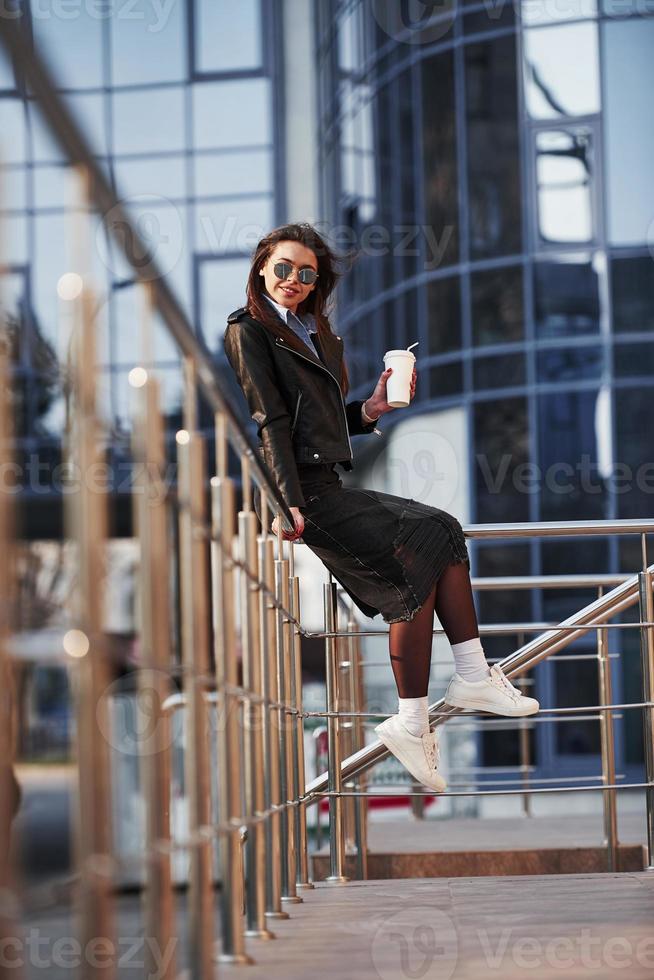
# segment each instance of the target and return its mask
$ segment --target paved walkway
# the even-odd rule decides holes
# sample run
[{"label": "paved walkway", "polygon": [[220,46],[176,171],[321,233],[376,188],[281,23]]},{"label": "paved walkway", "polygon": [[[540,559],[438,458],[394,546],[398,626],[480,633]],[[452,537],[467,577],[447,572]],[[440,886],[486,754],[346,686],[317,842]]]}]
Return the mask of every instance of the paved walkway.
[{"label": "paved walkway", "polygon": [[[291,918],[274,923],[275,940],[268,942],[249,941],[247,949],[256,962],[248,967],[216,966],[215,980],[337,980],[484,980],[496,977],[500,980],[570,980],[627,977],[631,980],[651,980],[654,973],[654,872],[617,874],[423,879],[349,883],[343,886],[323,884],[303,893],[304,902],[287,907]],[[79,974],[61,961],[72,964],[70,938],[78,935],[69,912],[52,909],[28,916],[24,934],[32,928],[41,945],[23,950],[26,980],[47,976],[49,980],[67,980]],[[117,973],[119,980],[144,980],[144,941],[138,895],[119,897],[116,920],[121,963]],[[180,979],[189,977],[185,970],[187,937],[186,896],[177,896],[178,935],[174,942]],[[58,949],[56,941],[66,936],[70,945]]]},{"label": "paved walkway", "polygon": [[[292,919],[276,924],[277,941],[250,946],[257,963],[246,970],[248,978],[296,980],[343,977],[349,980],[449,980],[483,980],[492,976],[506,980],[554,980],[627,976],[632,980],[651,980],[654,973],[654,874],[644,874],[406,880],[317,886],[293,912]],[[222,968],[220,975],[225,980],[243,977],[243,968]]]}]

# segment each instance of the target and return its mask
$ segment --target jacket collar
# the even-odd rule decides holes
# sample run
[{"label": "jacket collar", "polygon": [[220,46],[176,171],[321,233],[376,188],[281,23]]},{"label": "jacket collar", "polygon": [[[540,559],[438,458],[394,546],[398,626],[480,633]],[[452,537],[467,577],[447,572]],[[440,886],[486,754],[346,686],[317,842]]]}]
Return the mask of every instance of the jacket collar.
[{"label": "jacket collar", "polygon": [[327,368],[340,385],[340,364],[343,353],[343,341],[331,332],[324,334],[316,330],[312,338],[324,360],[317,357],[314,351],[305,344],[290,327],[286,327],[283,336],[259,321],[255,320],[259,324],[273,334],[276,343],[289,347],[306,357],[320,367]]},{"label": "jacket collar", "polygon": [[[299,321],[304,325],[309,333],[317,333],[317,327],[312,313],[305,313],[301,318],[294,314]],[[288,324],[288,314],[290,310],[278,303],[266,293],[263,293],[265,297],[276,310],[287,326]]]}]

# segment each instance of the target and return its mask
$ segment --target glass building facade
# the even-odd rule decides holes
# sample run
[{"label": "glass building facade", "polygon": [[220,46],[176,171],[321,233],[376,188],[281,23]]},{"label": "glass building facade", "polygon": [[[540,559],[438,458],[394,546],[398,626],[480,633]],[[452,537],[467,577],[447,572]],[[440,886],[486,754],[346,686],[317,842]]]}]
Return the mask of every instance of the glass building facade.
[{"label": "glass building facade", "polygon": [[[646,418],[654,393],[654,185],[650,179],[654,147],[654,116],[648,100],[654,81],[654,4],[593,0],[423,4],[319,0],[315,5],[324,215],[357,258],[341,289],[339,331],[346,335],[353,387],[366,394],[380,375],[382,351],[417,341],[419,380],[411,413],[437,413],[456,407],[466,417],[469,518],[475,522],[578,520],[651,516],[654,487],[652,440]],[[473,569],[481,575],[635,571],[641,566],[638,538],[563,540],[479,542],[473,546]],[[533,750],[540,775],[598,768],[599,733],[596,722],[536,726]],[[594,597],[594,592],[480,593],[479,608],[483,622],[557,621]],[[597,703],[597,667],[592,661],[562,659],[536,668],[536,693],[544,705],[567,705],[584,689],[590,705]],[[631,631],[621,639],[622,667],[613,678],[616,699],[637,700],[640,681],[638,633]],[[635,711],[618,723],[618,771],[638,770],[641,759],[641,719]],[[514,732],[484,736],[481,755],[490,763],[517,762]],[[486,652],[499,657],[515,647],[515,638],[486,638]],[[574,653],[593,650],[593,635],[569,648]],[[385,417],[387,431],[401,419]]]},{"label": "glass building facade", "polygon": [[[283,141],[280,137],[280,3],[246,0],[233,4],[208,0],[174,0],[165,4],[106,4],[11,0],[3,5],[3,15],[21,17],[26,32],[41,51],[56,80],[56,86],[81,125],[88,142],[192,322],[212,351],[219,352],[227,314],[242,303],[251,252],[259,237],[279,220],[284,210]],[[22,468],[23,531],[27,537],[52,537],[61,533],[61,439],[65,413],[62,379],[66,355],[58,281],[69,269],[65,209],[71,198],[71,171],[19,75],[0,46],[0,196],[3,258],[9,269],[3,280],[3,303],[16,329],[15,369],[21,402],[16,415],[17,452]],[[100,332],[99,358],[102,411],[109,424],[109,448],[117,506],[115,531],[123,534],[129,523],[129,453],[130,411],[128,374],[141,355],[138,338],[139,298],[130,269],[110,237],[111,214],[95,217],[92,263]],[[177,353],[160,324],[156,329],[155,356],[172,435],[179,422],[182,378]]]}]

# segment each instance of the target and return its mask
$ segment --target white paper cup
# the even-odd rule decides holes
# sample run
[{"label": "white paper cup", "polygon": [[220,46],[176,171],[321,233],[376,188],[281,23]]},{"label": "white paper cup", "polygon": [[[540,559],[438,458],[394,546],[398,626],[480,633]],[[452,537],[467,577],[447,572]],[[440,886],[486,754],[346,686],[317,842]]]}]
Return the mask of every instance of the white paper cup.
[{"label": "white paper cup", "polygon": [[387,402],[392,407],[407,407],[410,403],[410,392],[413,369],[416,359],[411,351],[399,349],[387,351],[384,357],[385,369],[392,368],[392,373],[386,381]]}]

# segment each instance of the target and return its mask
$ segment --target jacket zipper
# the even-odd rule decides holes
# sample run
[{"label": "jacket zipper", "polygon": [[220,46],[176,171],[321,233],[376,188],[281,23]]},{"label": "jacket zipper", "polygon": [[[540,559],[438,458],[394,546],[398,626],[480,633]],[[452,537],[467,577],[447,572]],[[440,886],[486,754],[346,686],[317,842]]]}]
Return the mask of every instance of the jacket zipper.
[{"label": "jacket zipper", "polygon": [[291,429],[291,435],[293,434],[296,427],[300,404],[303,394],[301,390],[298,395],[298,399],[297,400],[295,413]]},{"label": "jacket zipper", "polygon": [[353,451],[348,429],[345,405],[340,385],[334,375],[322,364],[318,364],[304,355],[298,352],[290,346],[281,345],[277,339],[275,342],[277,346],[284,346],[284,349],[288,350],[297,356],[305,360],[315,366],[319,366],[321,368],[333,379],[337,386],[343,410],[343,415],[345,423],[345,429],[348,441],[350,453],[350,457],[353,458]]}]

